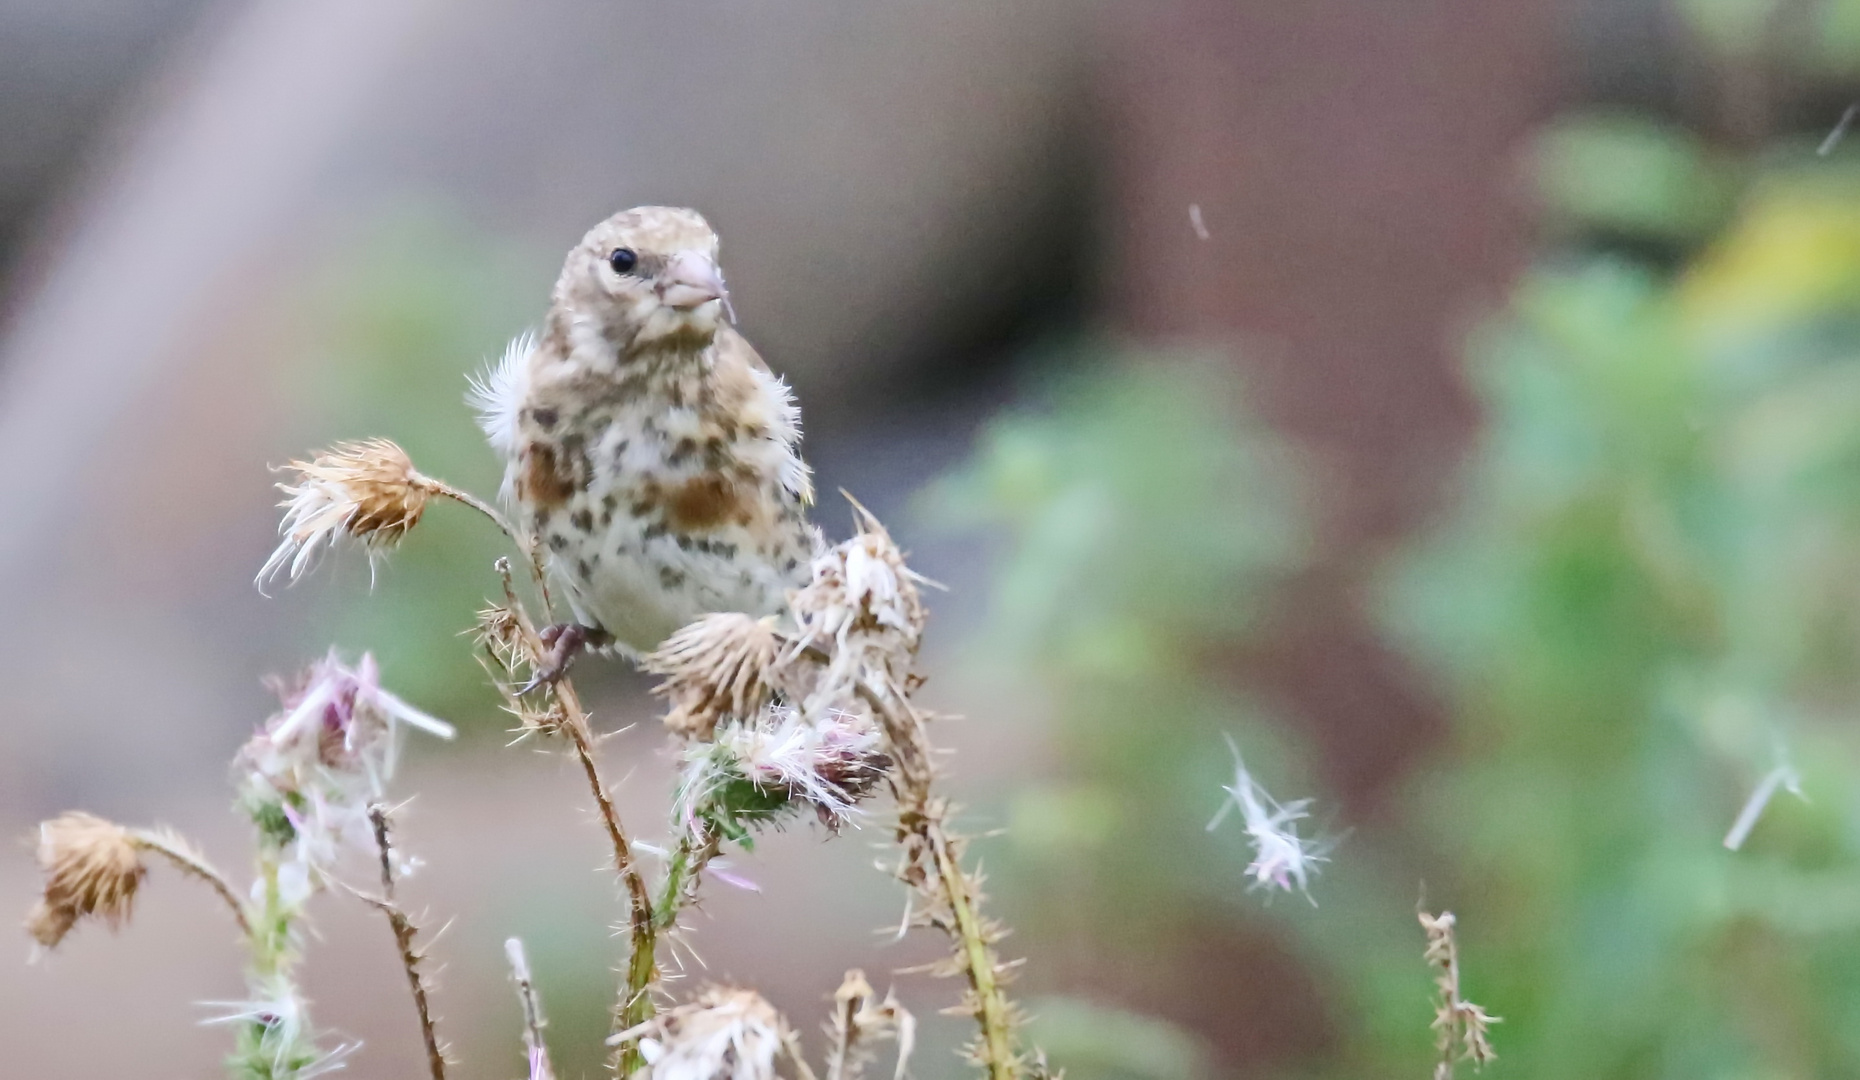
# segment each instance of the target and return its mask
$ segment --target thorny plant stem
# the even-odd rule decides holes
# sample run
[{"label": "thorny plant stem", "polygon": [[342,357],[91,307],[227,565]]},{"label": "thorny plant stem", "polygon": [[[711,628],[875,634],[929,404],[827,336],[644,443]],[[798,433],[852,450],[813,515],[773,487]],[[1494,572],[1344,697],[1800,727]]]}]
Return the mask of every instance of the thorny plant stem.
[{"label": "thorny plant stem", "polygon": [[717,855],[721,846],[721,836],[705,827],[701,839],[696,839],[688,832],[681,836],[670,858],[660,897],[654,909],[655,926],[659,931],[668,930],[675,926],[680,909],[695,894],[698,878],[711,859]]},{"label": "thorny plant stem", "polygon": [[178,843],[158,832],[146,830],[130,830],[130,841],[136,848],[161,855],[184,873],[206,882],[228,906],[242,936],[252,938],[252,928],[245,904],[221,874],[198,854],[183,843]]},{"label": "thorny plant stem", "polygon": [[[657,977],[656,956],[656,931],[651,902],[642,878],[632,859],[631,850],[616,812],[600,780],[588,743],[578,736],[571,724],[571,738],[600,810],[618,859],[627,859],[621,870],[628,891],[631,947],[626,980],[617,1003],[616,1030],[628,1030],[650,1019],[655,1011],[650,989]],[[636,1042],[620,1048],[615,1068],[621,1076],[628,1076],[642,1064]]]},{"label": "thorny plant stem", "polygon": [[[615,1031],[627,1031],[652,1018],[655,1007],[649,990],[656,980],[656,929],[652,901],[616,809],[601,778],[593,752],[592,729],[572,682],[564,676],[549,688],[563,712],[561,727],[585,776],[613,850],[615,866],[628,895],[631,953],[616,1008]],[[507,559],[499,562],[507,602],[533,668],[540,669],[548,655],[512,586]],[[636,1042],[630,1042],[620,1047],[614,1067],[621,1076],[629,1075],[643,1064]]]},{"label": "thorny plant stem", "polygon": [[980,921],[973,883],[957,861],[940,819],[942,807],[939,803],[934,814],[920,815],[918,833],[933,851],[946,894],[955,918],[958,938],[970,983],[977,999],[977,1018],[982,1030],[985,1059],[992,1080],[1014,1080],[1014,1056],[1007,1003],[998,978],[998,962]]},{"label": "thorny plant stem", "polygon": [[380,897],[361,897],[388,918],[416,1007],[432,1080],[445,1080],[445,1059],[431,1012],[427,986],[420,968],[423,955],[415,946],[417,928],[396,902],[389,820],[385,809],[378,804],[370,806],[368,812],[378,853],[382,892]]},{"label": "thorny plant stem", "polygon": [[[309,1028],[292,976],[297,958],[293,938],[298,909],[285,901],[279,880],[282,852],[274,844],[262,844],[258,860],[260,899],[249,926],[248,949],[250,958],[249,987],[255,1002],[275,1003],[279,1012],[254,1012],[244,1020],[230,1064],[236,1076],[253,1080],[287,1080],[316,1060],[315,1046],[305,1038]],[[296,1014],[292,1023],[284,1020],[286,1013]]]},{"label": "thorny plant stem", "polygon": [[962,867],[944,823],[948,803],[931,795],[935,772],[922,719],[899,692],[887,692],[860,682],[856,690],[880,718],[897,763],[891,786],[899,806],[899,831],[908,851],[914,845],[931,853],[940,895],[953,916],[953,926],[944,927],[956,940],[957,953],[974,997],[974,1014],[981,1030],[980,1051],[990,1080],[1016,1080],[1017,1070],[1010,1009],[999,977],[1000,963],[989,941],[989,933],[979,913],[978,893],[973,880]]}]

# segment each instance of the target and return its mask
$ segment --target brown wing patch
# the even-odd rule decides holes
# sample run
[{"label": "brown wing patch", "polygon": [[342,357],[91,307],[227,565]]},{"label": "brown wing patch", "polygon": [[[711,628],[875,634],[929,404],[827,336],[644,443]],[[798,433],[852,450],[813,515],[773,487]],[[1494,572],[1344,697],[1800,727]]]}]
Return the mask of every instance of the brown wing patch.
[{"label": "brown wing patch", "polygon": [[667,524],[677,532],[694,532],[711,530],[733,521],[746,525],[754,516],[754,488],[741,488],[724,477],[711,475],[694,478],[672,492],[666,502]]},{"label": "brown wing patch", "polygon": [[541,508],[554,508],[566,503],[574,492],[574,484],[559,458],[555,447],[547,443],[531,442],[524,448],[524,467],[519,476],[518,496],[533,506]]}]

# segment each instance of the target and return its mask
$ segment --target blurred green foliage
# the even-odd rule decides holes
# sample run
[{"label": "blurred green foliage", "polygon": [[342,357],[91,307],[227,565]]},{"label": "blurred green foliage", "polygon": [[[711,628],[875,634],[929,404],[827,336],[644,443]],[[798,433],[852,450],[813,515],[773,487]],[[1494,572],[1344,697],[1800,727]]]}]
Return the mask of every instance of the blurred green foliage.
[{"label": "blurred green foliage", "polygon": [[[1262,910],[1242,894],[1240,838],[1201,832],[1226,768],[1217,733],[1235,729],[1260,779],[1283,798],[1310,794],[1295,752],[1234,691],[1219,658],[1255,631],[1248,617],[1299,548],[1298,505],[1278,451],[1233,408],[1234,390],[1213,367],[1160,360],[1090,365],[1051,388],[1049,411],[1007,416],[988,431],[974,462],[939,490],[941,519],[994,528],[1005,548],[973,671],[989,671],[1002,698],[1046,716],[1057,763],[1011,807],[1009,891],[1032,952],[1094,989],[1096,1007],[1125,1004],[1194,964],[1172,941],[1212,911],[1235,924],[1274,920],[1327,991],[1334,1044],[1287,1075],[1420,1075],[1430,1057],[1428,986],[1412,911],[1423,879],[1429,905],[1459,913],[1467,995],[1501,1017],[1495,1075],[1568,1079],[1860,1076],[1860,470],[1860,170],[1845,150],[1819,161],[1808,138],[1737,161],[1677,127],[1610,113],[1570,118],[1549,128],[1531,157],[1557,240],[1468,347],[1470,379],[1486,418],[1449,514],[1388,569],[1378,608],[1387,633],[1434,679],[1453,716],[1452,734],[1408,782],[1395,819],[1349,836],[1316,888],[1319,911]],[[1099,1036],[1125,1020],[1057,1023],[1053,1059],[1091,1080],[1137,1071],[1104,1057]],[[1726,851],[1725,834],[1765,775],[1782,766],[1799,772],[1804,799],[1779,792],[1740,851]]]},{"label": "blurred green foliage", "polygon": [[1684,132],[1628,111],[1572,116],[1552,125],[1536,142],[1529,161],[1550,220],[1619,236],[1682,243],[1721,223],[1732,210],[1737,188],[1732,164]]},{"label": "blurred green foliage", "polygon": [[[1042,366],[1041,406],[1011,411],[988,426],[972,463],[931,489],[922,509],[942,527],[992,530],[1002,541],[987,623],[960,663],[968,696],[1048,719],[1059,767],[1049,780],[1017,785],[1006,808],[1008,863],[999,876],[1019,945],[1053,966],[1033,985],[1101,986],[1094,1001],[1050,997],[1039,1004],[1034,1031],[1055,1064],[1079,1080],[1191,1080],[1206,1067],[1199,1041],[1163,1022],[1119,1010],[1165,993],[1181,924],[1258,910],[1243,898],[1248,854],[1240,829],[1205,832],[1234,768],[1220,736],[1256,712],[1233,689],[1205,676],[1209,657],[1243,637],[1255,623],[1262,585],[1292,569],[1303,546],[1301,515],[1286,453],[1246,420],[1230,360],[1220,355],[1127,355],[1106,345],[1056,349],[1065,363]],[[1256,727],[1246,740],[1250,760],[1295,785],[1298,776],[1287,748]]]},{"label": "blurred green foliage", "polygon": [[[496,495],[501,470],[464,402],[466,378],[502,350],[506,341],[539,315],[534,298],[547,268],[438,210],[387,214],[367,233],[332,246],[324,285],[306,297],[299,382],[284,391],[307,403],[305,449],[347,438],[386,436],[403,445],[419,468],[490,499]],[[510,548],[493,526],[461,507],[436,499],[427,514],[443,526],[420,528],[374,570],[352,549],[333,554],[334,571],[315,589],[318,612],[305,622],[305,651],[313,655],[334,640],[350,655],[371,649],[382,663],[384,681],[431,712],[458,720],[465,735],[501,734],[505,724],[467,640],[456,635],[473,626],[475,612],[497,587],[491,562]]]},{"label": "blurred green foliage", "polygon": [[[1848,163],[1760,169],[1725,229],[1699,234],[1676,272],[1657,271],[1598,245],[1553,261],[1520,283],[1508,313],[1472,342],[1472,373],[1488,418],[1456,517],[1403,567],[1390,591],[1389,624],[1444,677],[1459,713],[1455,747],[1417,786],[1417,822],[1454,861],[1453,897],[1481,1001],[1502,1016],[1506,1074],[1543,1077],[1824,1076],[1860,1073],[1860,948],[1851,897],[1860,889],[1860,799],[1852,715],[1860,700],[1860,173]],[[1808,803],[1780,795],[1740,853],[1721,843],[1742,802],[1772,767],[1799,767]]]},{"label": "blurred green foliage", "polygon": [[1205,1051],[1196,1039],[1166,1022],[1070,997],[1035,998],[1026,1005],[1033,1019],[1029,1026],[1029,1037],[1044,1048],[1064,1054],[1068,1075],[1088,1076],[1105,1080],[1199,1080],[1210,1072]]}]

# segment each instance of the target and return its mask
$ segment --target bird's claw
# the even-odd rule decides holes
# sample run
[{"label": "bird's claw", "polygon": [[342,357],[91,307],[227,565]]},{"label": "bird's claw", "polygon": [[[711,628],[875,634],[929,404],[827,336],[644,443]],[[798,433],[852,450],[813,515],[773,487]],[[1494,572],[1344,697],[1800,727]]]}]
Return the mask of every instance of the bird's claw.
[{"label": "bird's claw", "polygon": [[546,660],[535,671],[531,679],[514,692],[519,695],[527,694],[544,685],[553,685],[565,676],[579,655],[588,648],[607,644],[612,640],[610,635],[598,628],[576,623],[556,623],[538,630],[538,638],[548,653]]}]

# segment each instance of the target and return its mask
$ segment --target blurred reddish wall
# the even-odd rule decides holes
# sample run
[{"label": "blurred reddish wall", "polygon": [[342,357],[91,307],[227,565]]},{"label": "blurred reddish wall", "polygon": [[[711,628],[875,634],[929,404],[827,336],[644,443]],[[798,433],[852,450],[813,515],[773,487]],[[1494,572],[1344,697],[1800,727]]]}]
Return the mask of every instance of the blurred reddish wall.
[{"label": "blurred reddish wall", "polygon": [[[1260,411],[1310,455],[1317,468],[1321,525],[1316,563],[1289,591],[1245,674],[1318,738],[1333,787],[1353,803],[1352,816],[1373,811],[1378,795],[1441,727],[1434,707],[1366,625],[1363,588],[1378,560],[1435,506],[1476,420],[1459,373],[1458,346],[1470,318],[1490,307],[1526,256],[1529,222],[1512,167],[1519,139],[1550,112],[1559,94],[1563,5],[1547,0],[1332,0],[1239,4],[1226,0],[1166,0],[1123,5],[1112,17],[1107,78],[1115,256],[1105,272],[1106,304],[1124,326],[1149,339],[1234,339]],[[1190,204],[1199,205],[1209,238],[1200,240],[1190,222]]]}]

